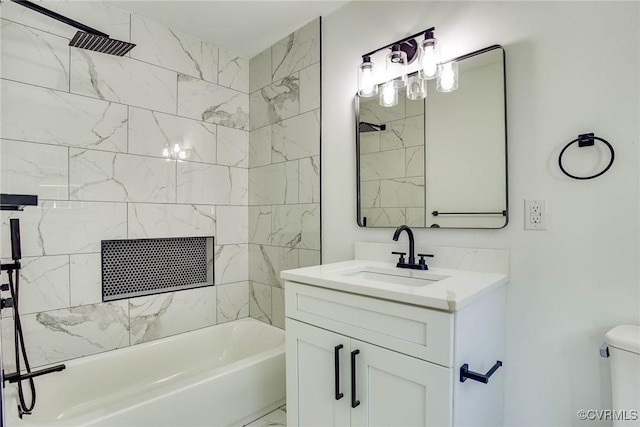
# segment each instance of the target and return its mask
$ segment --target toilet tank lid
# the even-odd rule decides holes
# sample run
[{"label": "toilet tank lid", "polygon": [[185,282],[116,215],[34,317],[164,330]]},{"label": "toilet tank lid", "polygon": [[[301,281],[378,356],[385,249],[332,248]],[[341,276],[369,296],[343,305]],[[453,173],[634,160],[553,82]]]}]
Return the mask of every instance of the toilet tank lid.
[{"label": "toilet tank lid", "polygon": [[640,326],[628,325],[621,325],[613,328],[606,333],[605,338],[607,344],[613,347],[635,353],[640,355]]}]

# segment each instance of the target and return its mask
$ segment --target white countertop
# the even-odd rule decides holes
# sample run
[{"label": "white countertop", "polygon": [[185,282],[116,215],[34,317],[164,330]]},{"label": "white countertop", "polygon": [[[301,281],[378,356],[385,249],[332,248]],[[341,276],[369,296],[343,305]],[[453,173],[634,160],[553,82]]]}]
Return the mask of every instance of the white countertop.
[{"label": "white countertop", "polygon": [[[397,268],[394,263],[378,261],[360,260],[351,260],[342,262],[282,271],[280,276],[286,280],[347,292],[421,306],[449,311],[457,311],[496,288],[507,283],[509,277],[505,274],[468,271],[433,267],[426,271]],[[365,268],[375,268],[392,269],[400,275],[408,276],[416,278],[432,276],[446,276],[446,278],[421,286],[415,286],[383,282],[345,275],[345,272],[356,271]]]}]

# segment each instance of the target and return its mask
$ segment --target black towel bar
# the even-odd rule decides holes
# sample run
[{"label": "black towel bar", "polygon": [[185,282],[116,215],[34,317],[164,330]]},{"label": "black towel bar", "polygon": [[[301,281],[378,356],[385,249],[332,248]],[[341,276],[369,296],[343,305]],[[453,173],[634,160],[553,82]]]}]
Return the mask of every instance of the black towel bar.
[{"label": "black towel bar", "polygon": [[482,374],[470,371],[467,364],[462,365],[460,369],[460,382],[464,382],[468,379],[470,379],[487,384],[489,382],[489,378],[493,375],[498,368],[502,366],[502,361],[497,361],[493,366],[486,374]]},{"label": "black towel bar", "polygon": [[432,211],[432,216],[447,215],[499,215],[506,216],[508,211],[504,210],[500,212],[442,212],[435,210],[437,211]]}]

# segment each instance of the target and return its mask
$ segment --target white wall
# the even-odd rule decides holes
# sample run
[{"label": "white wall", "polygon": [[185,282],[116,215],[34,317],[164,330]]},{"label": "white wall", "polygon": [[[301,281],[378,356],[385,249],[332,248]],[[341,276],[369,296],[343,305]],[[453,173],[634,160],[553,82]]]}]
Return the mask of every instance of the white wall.
[{"label": "white wall", "polygon": [[[325,18],[323,29],[323,149],[322,156],[323,212],[323,262],[328,263],[353,257],[353,241],[391,241],[392,229],[373,230],[356,227],[355,142],[353,95],[356,91],[356,70],[361,54],[433,25],[450,58],[495,43],[505,46],[507,63],[510,224],[504,230],[416,230],[417,242],[444,245],[507,248],[511,254],[511,279],[508,286],[505,424],[510,425],[579,425],[576,410],[610,408],[609,363],[597,355],[606,330],[619,323],[640,323],[639,255],[639,152],[639,4],[635,2],[540,3],[530,2],[353,2]],[[580,133],[591,131],[607,139],[617,149],[614,167],[598,179],[584,182],[568,179],[556,167],[560,149]],[[549,231],[524,231],[523,226],[523,199],[544,197],[549,203]]]}]

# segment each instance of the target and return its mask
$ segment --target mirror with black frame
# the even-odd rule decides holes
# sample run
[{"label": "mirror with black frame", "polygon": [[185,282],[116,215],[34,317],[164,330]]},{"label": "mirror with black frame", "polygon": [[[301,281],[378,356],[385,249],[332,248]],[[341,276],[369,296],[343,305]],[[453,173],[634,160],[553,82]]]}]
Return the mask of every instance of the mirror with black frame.
[{"label": "mirror with black frame", "polygon": [[410,100],[405,96],[399,96],[398,105],[391,107],[381,107],[378,97],[365,98],[355,95],[358,187],[358,224],[363,227],[396,227],[403,224],[413,227],[458,228],[503,228],[508,221],[507,183],[505,61],[503,47],[495,45],[454,59],[459,66],[459,85],[456,91],[444,93],[436,91],[435,80],[427,80],[427,98],[420,100]]}]

